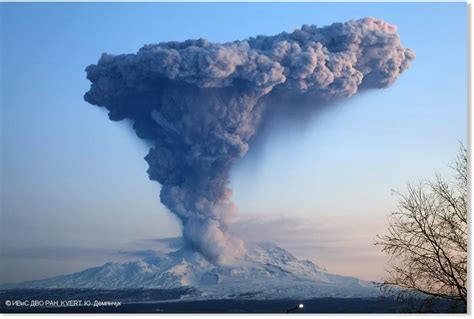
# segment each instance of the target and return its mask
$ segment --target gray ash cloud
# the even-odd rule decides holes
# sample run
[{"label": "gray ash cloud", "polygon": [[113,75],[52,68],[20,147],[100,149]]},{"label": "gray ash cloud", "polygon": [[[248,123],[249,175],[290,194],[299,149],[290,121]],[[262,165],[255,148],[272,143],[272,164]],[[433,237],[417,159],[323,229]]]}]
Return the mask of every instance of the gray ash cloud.
[{"label": "gray ash cloud", "polygon": [[[379,19],[367,18],[318,28],[314,25],[305,25],[290,33],[284,32],[274,36],[259,36],[244,40],[225,43],[213,43],[203,39],[145,45],[136,54],[102,55],[97,63],[85,68],[92,87],[85,95],[86,102],[107,108],[111,121],[131,120],[138,137],[154,144],[145,158],[149,165],[148,174],[150,179],[159,182],[162,186],[160,197],[163,204],[180,219],[183,225],[183,236],[187,243],[215,263],[230,263],[244,248],[242,241],[229,235],[228,229],[237,210],[231,199],[229,185],[229,172],[233,164],[247,153],[250,139],[254,136],[265,119],[263,111],[272,108],[271,96],[298,96],[315,100],[315,110],[318,104],[354,94],[363,89],[388,87],[408,68],[415,56],[412,50],[403,47],[395,27]],[[297,105],[288,105],[294,108],[297,113]]]}]

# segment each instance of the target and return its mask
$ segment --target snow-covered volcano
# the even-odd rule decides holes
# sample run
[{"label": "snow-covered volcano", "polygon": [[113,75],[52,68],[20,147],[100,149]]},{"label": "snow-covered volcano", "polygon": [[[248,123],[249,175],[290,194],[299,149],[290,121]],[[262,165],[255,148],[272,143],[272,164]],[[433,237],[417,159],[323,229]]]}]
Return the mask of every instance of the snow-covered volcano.
[{"label": "snow-covered volcano", "polygon": [[107,263],[102,266],[88,269],[77,273],[54,277],[48,279],[5,285],[1,288],[84,288],[107,289],[142,288],[154,288],[167,289],[185,287],[191,287],[192,292],[186,299],[242,298],[261,299],[334,297],[375,297],[381,293],[372,283],[352,277],[330,274],[324,269],[307,260],[299,260],[287,251],[273,244],[266,244],[257,244],[247,247],[247,253],[238,264],[230,266],[220,266],[210,263],[197,252],[184,248],[168,253],[157,253],[152,257],[148,257],[142,260],[122,263]]}]

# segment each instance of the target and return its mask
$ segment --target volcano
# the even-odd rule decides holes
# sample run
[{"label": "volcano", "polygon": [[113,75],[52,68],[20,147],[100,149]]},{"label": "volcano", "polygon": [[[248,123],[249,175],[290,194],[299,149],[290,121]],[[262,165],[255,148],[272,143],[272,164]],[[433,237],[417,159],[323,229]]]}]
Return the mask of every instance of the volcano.
[{"label": "volcano", "polygon": [[142,260],[125,262],[109,262],[99,267],[90,268],[80,272],[39,280],[3,285],[2,288],[40,289],[61,288],[88,289],[167,289],[186,288],[187,293],[179,298],[187,300],[222,299],[255,299],[264,300],[294,298],[317,298],[326,297],[349,298],[368,298],[380,296],[381,292],[374,283],[347,276],[332,274],[308,260],[300,260],[283,248],[271,243],[248,244],[246,253],[238,263],[231,265],[216,265],[206,260],[200,253],[184,247],[168,253],[156,252]]}]

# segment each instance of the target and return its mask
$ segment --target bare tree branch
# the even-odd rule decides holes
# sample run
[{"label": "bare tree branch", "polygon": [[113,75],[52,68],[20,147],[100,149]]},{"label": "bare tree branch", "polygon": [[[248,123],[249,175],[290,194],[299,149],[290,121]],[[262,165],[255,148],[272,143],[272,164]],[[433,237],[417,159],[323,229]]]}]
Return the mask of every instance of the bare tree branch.
[{"label": "bare tree branch", "polygon": [[390,215],[389,224],[387,234],[377,236],[376,245],[382,246],[382,251],[391,257],[388,270],[388,276],[382,285],[389,286],[394,286],[418,293],[451,300],[459,300],[467,305],[467,199],[468,193],[467,189],[468,181],[467,151],[463,146],[452,168],[455,170],[454,181],[449,182],[437,175],[434,181],[423,181],[416,184],[409,184],[406,193],[394,192],[399,198],[398,210]]}]

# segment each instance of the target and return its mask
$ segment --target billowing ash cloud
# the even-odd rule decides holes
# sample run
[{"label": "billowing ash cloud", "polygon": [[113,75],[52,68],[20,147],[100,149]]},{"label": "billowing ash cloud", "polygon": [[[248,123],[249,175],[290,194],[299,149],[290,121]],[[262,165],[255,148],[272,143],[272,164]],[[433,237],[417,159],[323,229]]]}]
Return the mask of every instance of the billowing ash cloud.
[{"label": "billowing ash cloud", "polygon": [[291,33],[284,32],[274,36],[264,36],[226,43],[211,43],[204,39],[146,45],[135,54],[112,55],[104,53],[98,63],[87,67],[87,78],[92,82],[90,90],[85,95],[85,101],[106,108],[109,112],[109,119],[116,121],[130,119],[139,138],[152,141],[153,146],[145,158],[149,165],[149,178],[162,184],[160,201],[182,220],[184,238],[188,243],[213,262],[227,263],[243,249],[242,242],[228,235],[228,227],[237,209],[230,200],[232,191],[228,188],[230,167],[247,153],[249,140],[257,132],[263,111],[272,107],[271,103],[261,103],[264,97],[275,95],[284,96],[303,96],[320,102],[353,95],[362,88],[380,88],[390,86],[409,65],[416,55],[410,50],[402,46],[395,27],[373,17],[360,20],[334,24],[321,28],[305,25]]}]

